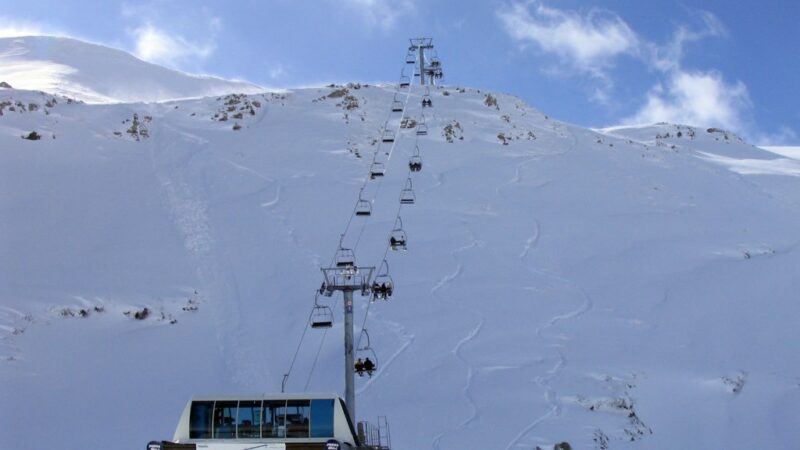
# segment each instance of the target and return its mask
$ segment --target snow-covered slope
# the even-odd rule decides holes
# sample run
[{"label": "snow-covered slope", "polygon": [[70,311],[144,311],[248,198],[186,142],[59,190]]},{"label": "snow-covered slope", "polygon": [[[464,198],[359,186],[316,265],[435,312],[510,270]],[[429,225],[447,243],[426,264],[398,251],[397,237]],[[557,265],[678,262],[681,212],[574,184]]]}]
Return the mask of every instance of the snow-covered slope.
[{"label": "snow-covered slope", "polygon": [[265,90],[250,83],[225,80],[213,77],[188,75],[140,60],[125,52],[68,38],[37,36],[26,37],[0,38],[0,82],[5,82],[17,89],[39,90],[66,96],[91,103],[140,102],[154,102],[172,99],[221,95],[235,92],[256,93]]},{"label": "snow-covered slope", "polygon": [[[792,449],[800,439],[800,361],[797,356],[800,178],[793,162],[751,146],[724,132],[667,125],[595,132],[555,121],[511,96],[494,94],[498,106],[487,106],[486,92],[446,87],[432,90],[433,107],[425,111],[430,133],[417,139],[425,167],[411,178],[418,202],[401,208],[409,251],[387,253],[396,288],[392,301],[371,304],[366,325],[379,360],[377,376],[358,379],[359,418],[389,415],[395,449],[534,449],[567,440],[575,449],[758,448]],[[363,265],[380,265],[417,138],[413,129],[401,129],[394,147],[377,142],[385,119],[396,130],[401,115],[389,113],[394,87],[351,87],[343,97],[333,89],[299,90],[284,94],[223,97],[154,104],[85,105],[35,92],[0,90],[0,226],[0,448],[26,449],[135,448],[154,438],[170,438],[186,400],[193,394],[277,391],[296,349],[322,276],[318,268],[328,264],[347,223],[374,154],[389,162],[385,178],[366,182],[365,198],[374,198],[372,217],[353,217],[344,240]],[[287,390],[342,391],[341,303],[334,303],[338,324],[328,332],[308,332],[288,383]],[[419,119],[421,88],[413,87],[404,115]],[[357,297],[357,324],[361,324],[370,302]],[[133,318],[146,307],[150,313],[143,321]],[[35,130],[42,139],[21,140]]]}]

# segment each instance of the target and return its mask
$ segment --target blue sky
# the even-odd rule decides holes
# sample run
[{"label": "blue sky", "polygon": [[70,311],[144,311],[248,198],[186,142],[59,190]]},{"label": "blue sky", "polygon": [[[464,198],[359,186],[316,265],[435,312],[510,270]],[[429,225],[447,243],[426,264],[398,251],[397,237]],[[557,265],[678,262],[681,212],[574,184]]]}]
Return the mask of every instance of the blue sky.
[{"label": "blue sky", "polygon": [[367,0],[157,1],[119,2],[92,0],[66,1],[0,0],[0,37],[27,34],[66,35],[127,50],[146,60],[186,71],[245,79],[265,86],[291,87],[342,81],[394,81],[400,73],[408,37],[432,36],[445,69],[446,83],[513,93],[542,111],[561,120],[592,127],[662,121],[727,127],[760,144],[800,145],[800,31],[800,1],[709,0],[698,6],[673,1],[573,0],[524,1],[514,0]]}]

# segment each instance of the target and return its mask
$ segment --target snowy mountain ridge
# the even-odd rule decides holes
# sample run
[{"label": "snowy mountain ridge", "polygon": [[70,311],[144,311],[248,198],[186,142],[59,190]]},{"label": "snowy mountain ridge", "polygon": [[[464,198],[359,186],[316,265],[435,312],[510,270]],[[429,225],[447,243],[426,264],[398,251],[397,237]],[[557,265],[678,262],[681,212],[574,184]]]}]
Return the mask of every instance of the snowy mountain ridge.
[{"label": "snowy mountain ridge", "polygon": [[[556,121],[512,96],[450,86],[431,87],[432,108],[421,107],[422,87],[399,91],[405,111],[391,113],[397,87],[353,84],[280,93],[232,94],[158,103],[87,104],[36,91],[0,89],[0,403],[0,448],[132,448],[153,439],[170,438],[187,399],[195,393],[277,392],[303,332],[322,275],[346,227],[344,245],[355,249],[358,264],[379,266],[385,255],[396,289],[390,302],[356,298],[356,324],[365,323],[378,358],[377,375],[358,379],[358,416],[389,415],[396,449],[549,449],[563,441],[577,449],[726,448],[793,448],[800,435],[794,423],[800,411],[800,363],[795,354],[800,230],[798,162],[751,146],[726,131],[670,124],[594,131]],[[327,303],[337,314],[329,332],[308,331],[286,388],[290,391],[339,391],[343,388],[341,304],[334,295]],[[407,252],[386,249],[398,210],[409,239]],[[361,185],[373,211],[369,218],[352,216]],[[410,175],[417,201],[412,205],[397,204]],[[386,164],[386,176],[371,181],[368,175],[374,156]],[[421,172],[409,174],[408,163],[418,146],[424,164]],[[384,126],[397,133],[394,144],[382,143]],[[423,116],[429,133],[417,135]]]},{"label": "snowy mountain ridge", "polygon": [[18,89],[39,90],[61,95],[90,103],[113,103],[156,102],[182,98],[213,96],[235,92],[254,93],[266,91],[265,89],[247,82],[223,80],[215,77],[190,75],[139,60],[126,52],[69,38],[41,36],[0,38],[0,81]]}]

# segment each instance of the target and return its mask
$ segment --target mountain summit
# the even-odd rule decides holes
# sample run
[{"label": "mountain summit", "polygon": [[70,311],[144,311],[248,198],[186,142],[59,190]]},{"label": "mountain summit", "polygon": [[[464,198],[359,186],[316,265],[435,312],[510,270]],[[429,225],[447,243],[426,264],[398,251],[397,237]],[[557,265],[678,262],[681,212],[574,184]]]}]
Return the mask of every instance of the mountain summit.
[{"label": "mountain summit", "polygon": [[0,80],[18,89],[39,90],[61,95],[91,103],[157,102],[173,99],[221,95],[236,92],[252,93],[263,92],[264,88],[246,82],[226,80],[214,77],[190,75],[143,61],[123,51],[68,38],[40,36],[0,38]]}]

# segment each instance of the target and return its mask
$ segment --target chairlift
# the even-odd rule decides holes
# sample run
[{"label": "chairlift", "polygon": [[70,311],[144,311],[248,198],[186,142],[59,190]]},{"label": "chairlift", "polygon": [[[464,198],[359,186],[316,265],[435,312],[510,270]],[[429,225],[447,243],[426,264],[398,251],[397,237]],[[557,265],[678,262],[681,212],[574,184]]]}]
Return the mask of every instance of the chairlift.
[{"label": "chairlift", "polygon": [[314,305],[311,315],[311,327],[316,329],[319,328],[331,328],[333,324],[333,314],[332,309],[328,306],[319,304],[319,293],[315,296]]},{"label": "chairlift", "polygon": [[373,162],[373,163],[370,169],[370,179],[375,179],[378,177],[383,177],[385,172],[385,166],[383,163],[377,162]]},{"label": "chairlift", "polygon": [[388,272],[388,262],[384,259],[379,269],[378,274],[373,281],[372,286],[372,300],[382,299],[387,300],[393,296],[393,282],[391,277]]},{"label": "chairlift", "polygon": [[392,104],[392,112],[402,112],[404,108],[403,102],[398,99],[396,93],[395,95]]},{"label": "chairlift", "polygon": [[409,160],[409,170],[412,172],[417,172],[421,171],[422,167],[422,161],[420,156],[419,147],[415,145],[415,152]]},{"label": "chairlift", "polygon": [[415,195],[413,191],[411,179],[408,177],[405,187],[401,190],[400,197],[400,204],[415,204]]},{"label": "chairlift", "polygon": [[398,215],[395,226],[391,233],[390,238],[390,245],[391,249],[395,251],[400,250],[406,250],[407,235],[403,229],[402,220]]},{"label": "chairlift", "polygon": [[362,198],[363,190],[363,186],[359,194],[359,198],[356,205],[355,214],[358,216],[371,216],[371,204],[369,201]]},{"label": "chairlift", "polygon": [[422,136],[427,135],[428,131],[428,127],[426,123],[425,124],[424,119],[422,121],[417,124],[416,134]]},{"label": "chairlift", "polygon": [[406,56],[406,63],[409,64],[414,64],[416,61],[416,55],[414,51],[410,49],[409,50]]},{"label": "chairlift", "polygon": [[341,235],[340,240],[340,244],[334,258],[336,267],[342,269],[355,269],[355,257],[353,249],[344,248],[342,244],[343,239],[345,235]]},{"label": "chairlift", "polygon": [[422,98],[422,106],[423,108],[428,107],[432,107],[432,100],[430,95],[428,94],[424,94]]},{"label": "chairlift", "polygon": [[369,335],[366,329],[362,329],[359,341],[366,338],[364,345],[359,345],[356,351],[356,360],[354,365],[354,369],[357,374],[362,377],[365,373],[371,377],[378,366],[378,362],[376,352],[371,348]]},{"label": "chairlift", "polygon": [[401,88],[408,87],[410,86],[410,82],[411,80],[409,76],[405,74],[405,69],[404,67],[401,71],[399,87]]},{"label": "chairlift", "polygon": [[382,142],[386,143],[390,143],[394,142],[395,138],[394,132],[388,129],[383,130],[382,138]]}]

